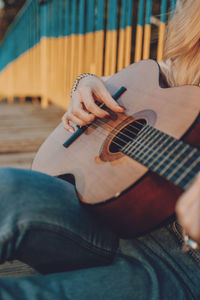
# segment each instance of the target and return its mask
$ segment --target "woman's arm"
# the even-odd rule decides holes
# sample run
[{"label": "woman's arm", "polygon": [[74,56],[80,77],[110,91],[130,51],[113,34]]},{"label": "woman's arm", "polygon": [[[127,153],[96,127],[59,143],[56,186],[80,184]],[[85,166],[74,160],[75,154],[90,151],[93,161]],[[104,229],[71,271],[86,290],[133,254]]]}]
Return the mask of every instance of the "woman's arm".
[{"label": "woman's arm", "polygon": [[200,173],[199,173],[190,187],[179,199],[176,206],[176,211],[179,223],[181,224],[186,233],[187,234],[194,240],[198,243],[200,244]]}]

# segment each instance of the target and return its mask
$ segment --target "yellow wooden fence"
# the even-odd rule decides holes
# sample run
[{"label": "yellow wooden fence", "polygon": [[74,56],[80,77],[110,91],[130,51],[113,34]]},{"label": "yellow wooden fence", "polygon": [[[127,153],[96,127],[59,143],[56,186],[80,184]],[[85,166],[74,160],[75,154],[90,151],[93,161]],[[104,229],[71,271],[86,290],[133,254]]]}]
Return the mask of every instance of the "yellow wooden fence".
[{"label": "yellow wooden fence", "polygon": [[90,72],[100,76],[110,75],[120,70],[136,60],[153,58],[161,61],[163,51],[165,28],[167,20],[167,10],[173,12],[175,5],[175,0],[163,0],[159,1],[145,0],[134,1],[130,0],[57,0],[46,1],[30,0],[24,7],[10,28],[0,48],[0,99],[6,98],[11,101],[15,97],[41,97],[42,107],[46,107],[50,101],[65,109],[68,107],[71,87],[76,76],[84,72]]}]

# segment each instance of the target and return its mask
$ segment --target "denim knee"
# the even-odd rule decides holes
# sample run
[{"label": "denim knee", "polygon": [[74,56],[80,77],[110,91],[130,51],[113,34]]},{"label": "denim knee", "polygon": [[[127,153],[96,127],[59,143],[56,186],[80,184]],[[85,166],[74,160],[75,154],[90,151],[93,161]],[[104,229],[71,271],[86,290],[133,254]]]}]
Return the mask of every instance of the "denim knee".
[{"label": "denim knee", "polygon": [[[23,187],[20,181],[19,174],[17,177],[17,175],[14,168],[12,168],[6,167],[8,168],[0,168],[0,207],[8,206],[12,205],[12,203],[17,197],[17,195]],[[12,210],[12,206],[10,207]]]},{"label": "denim knee", "polygon": [[[34,180],[34,174],[31,174],[31,171],[7,167],[3,168],[0,168],[0,225],[2,224],[1,220],[7,220],[17,223],[21,220],[25,219],[31,221],[32,217],[34,220],[34,215],[40,215],[44,209],[44,205],[38,201],[36,195],[38,191],[37,183],[38,179],[37,178]],[[34,181],[36,185],[34,187]]]},{"label": "denim knee", "polygon": [[11,206],[10,207],[11,210],[13,210],[13,204],[16,207],[19,203],[17,202],[22,202],[23,197],[25,201],[26,195],[26,185],[28,184],[26,181],[26,177],[23,172],[23,170],[21,170],[9,167],[4,167],[6,168],[0,168],[0,207],[6,206],[7,207]]},{"label": "denim knee", "polygon": [[6,216],[13,219],[15,223],[24,223],[29,224],[29,222],[52,223],[52,222],[60,225],[65,223],[68,213],[72,210],[79,211],[75,208],[78,206],[76,199],[75,190],[72,185],[68,184],[62,180],[56,178],[42,173],[33,171],[13,168],[0,168],[0,225],[2,217],[5,221]]}]

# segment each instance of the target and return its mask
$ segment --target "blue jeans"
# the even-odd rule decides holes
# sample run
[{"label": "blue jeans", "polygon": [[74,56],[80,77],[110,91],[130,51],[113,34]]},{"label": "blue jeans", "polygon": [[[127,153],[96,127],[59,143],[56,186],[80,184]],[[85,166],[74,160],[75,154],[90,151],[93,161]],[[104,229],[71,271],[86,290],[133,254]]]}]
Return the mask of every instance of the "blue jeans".
[{"label": "blue jeans", "polygon": [[113,299],[127,300],[132,299],[142,300],[175,299],[200,299],[200,251],[193,251],[185,254],[181,249],[181,230],[175,222],[136,239],[128,240],[121,240],[108,228],[85,210],[77,198],[73,185],[65,181],[37,172],[7,168],[1,168],[0,173],[0,262],[18,259],[32,266],[39,271],[41,275],[16,279],[12,278],[0,278],[0,299],[5,300],[17,299],[24,300],[49,300],[70,299],[74,300]]}]

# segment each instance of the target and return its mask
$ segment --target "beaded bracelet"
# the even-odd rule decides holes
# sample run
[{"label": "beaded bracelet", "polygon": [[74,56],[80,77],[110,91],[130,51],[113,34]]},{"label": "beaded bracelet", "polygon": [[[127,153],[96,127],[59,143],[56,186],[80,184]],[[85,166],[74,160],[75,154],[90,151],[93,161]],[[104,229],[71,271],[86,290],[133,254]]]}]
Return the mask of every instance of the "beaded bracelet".
[{"label": "beaded bracelet", "polygon": [[78,76],[73,84],[71,91],[70,97],[71,96],[72,97],[73,92],[75,92],[81,79],[86,78],[84,77],[89,77],[91,76],[96,77],[96,75],[89,73],[84,73]]}]

